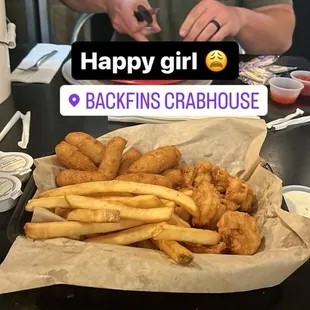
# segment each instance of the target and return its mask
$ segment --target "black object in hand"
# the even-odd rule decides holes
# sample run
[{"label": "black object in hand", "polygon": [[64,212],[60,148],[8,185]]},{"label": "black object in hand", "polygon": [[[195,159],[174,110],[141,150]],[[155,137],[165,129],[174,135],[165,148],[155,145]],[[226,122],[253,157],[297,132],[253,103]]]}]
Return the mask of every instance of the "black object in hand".
[{"label": "black object in hand", "polygon": [[152,14],[143,6],[141,5],[139,5],[137,9],[139,10],[137,11],[136,12],[135,10],[134,15],[138,21],[138,22],[142,22],[145,21],[149,24],[152,24],[153,20]]}]

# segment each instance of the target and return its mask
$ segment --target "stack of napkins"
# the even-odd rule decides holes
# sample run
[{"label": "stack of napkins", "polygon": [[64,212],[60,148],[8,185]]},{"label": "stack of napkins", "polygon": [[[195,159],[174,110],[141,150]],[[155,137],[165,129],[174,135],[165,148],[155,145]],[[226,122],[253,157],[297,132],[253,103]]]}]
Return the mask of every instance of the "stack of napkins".
[{"label": "stack of napkins", "polygon": [[[11,82],[36,83],[49,84],[58,71],[62,64],[69,54],[71,50],[71,45],[65,45],[43,44],[44,43],[36,45],[11,74]],[[27,69],[32,66],[43,56],[55,50],[56,49],[57,53],[47,60],[40,66],[38,71],[34,72],[26,72],[17,68]]]}]

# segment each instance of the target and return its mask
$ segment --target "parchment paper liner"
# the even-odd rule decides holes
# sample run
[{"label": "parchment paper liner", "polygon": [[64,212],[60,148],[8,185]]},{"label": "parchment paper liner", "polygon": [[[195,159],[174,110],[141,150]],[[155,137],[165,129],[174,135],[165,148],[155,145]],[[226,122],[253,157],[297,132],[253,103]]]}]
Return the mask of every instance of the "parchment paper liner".
[{"label": "parchment paper liner", "polygon": [[[310,219],[281,210],[282,190],[281,180],[259,165],[260,160],[259,153],[266,135],[266,124],[261,120],[215,118],[203,120],[154,125],[142,125],[118,130],[99,138],[104,142],[117,135],[128,139],[128,148],[134,146],[145,152],[162,145],[177,145],[181,151],[185,162],[191,165],[196,160],[209,160],[228,169],[231,173],[248,179],[256,194],[259,202],[259,208],[256,216],[263,241],[259,252],[253,256],[215,255],[195,255],[194,263],[190,267],[179,266],[164,254],[158,251],[120,246],[89,244],[64,238],[44,241],[33,241],[21,236],[17,238],[4,262],[0,267],[0,293],[9,292],[58,284],[67,284],[92,287],[144,291],[215,293],[244,291],[274,286],[281,283],[305,262],[309,259],[310,231]],[[35,180],[39,190],[55,187],[54,176],[62,168],[52,156],[36,160]],[[34,214],[33,221],[54,220],[49,211],[39,209]]]}]

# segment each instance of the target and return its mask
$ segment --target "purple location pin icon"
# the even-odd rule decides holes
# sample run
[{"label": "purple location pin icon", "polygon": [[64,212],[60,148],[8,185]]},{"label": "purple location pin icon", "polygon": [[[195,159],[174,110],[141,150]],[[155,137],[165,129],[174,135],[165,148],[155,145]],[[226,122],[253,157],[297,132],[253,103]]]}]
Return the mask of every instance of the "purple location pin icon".
[{"label": "purple location pin icon", "polygon": [[80,100],[80,97],[76,94],[72,94],[71,96],[70,94],[69,100],[70,104],[74,107],[76,107]]}]

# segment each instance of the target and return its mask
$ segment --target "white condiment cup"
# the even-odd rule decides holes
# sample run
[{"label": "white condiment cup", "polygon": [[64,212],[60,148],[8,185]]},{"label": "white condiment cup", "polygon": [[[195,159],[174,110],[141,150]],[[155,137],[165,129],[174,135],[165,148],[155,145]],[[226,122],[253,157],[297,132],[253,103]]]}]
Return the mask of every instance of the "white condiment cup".
[{"label": "white condiment cup", "polygon": [[17,177],[22,183],[26,182],[29,178],[32,172],[31,168],[33,164],[33,159],[30,155],[20,152],[0,152],[0,173],[2,173]]},{"label": "white condiment cup", "polygon": [[13,176],[6,174],[0,174],[0,212],[4,212],[9,210],[15,207],[17,203],[18,199],[17,198],[22,195],[22,193],[21,189],[22,185],[21,181],[17,178]]},{"label": "white condiment cup", "polygon": [[283,196],[285,200],[287,207],[288,208],[290,212],[294,213],[310,218],[310,188],[305,186],[297,185],[288,185],[290,186],[285,186],[283,189]]}]

